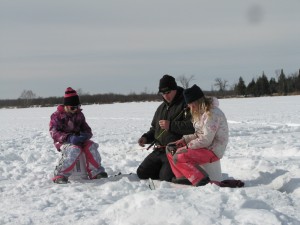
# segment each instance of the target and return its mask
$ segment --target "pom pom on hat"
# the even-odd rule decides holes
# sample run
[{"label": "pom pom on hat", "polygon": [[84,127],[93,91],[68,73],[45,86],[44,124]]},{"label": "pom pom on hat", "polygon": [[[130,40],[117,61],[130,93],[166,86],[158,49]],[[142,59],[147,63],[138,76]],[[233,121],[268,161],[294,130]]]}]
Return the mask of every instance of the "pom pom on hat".
[{"label": "pom pom on hat", "polygon": [[203,97],[204,97],[204,93],[202,91],[200,87],[199,87],[195,84],[190,88],[185,89],[183,93],[185,100],[186,104],[189,104]]},{"label": "pom pom on hat", "polygon": [[167,75],[165,75],[160,79],[159,86],[159,92],[162,93],[173,90],[177,90],[177,84],[174,77],[171,76],[166,74]]},{"label": "pom pom on hat", "polygon": [[69,87],[65,90],[64,101],[64,105],[69,106],[76,106],[80,105],[80,102],[79,97],[76,91],[74,90],[70,87]]}]

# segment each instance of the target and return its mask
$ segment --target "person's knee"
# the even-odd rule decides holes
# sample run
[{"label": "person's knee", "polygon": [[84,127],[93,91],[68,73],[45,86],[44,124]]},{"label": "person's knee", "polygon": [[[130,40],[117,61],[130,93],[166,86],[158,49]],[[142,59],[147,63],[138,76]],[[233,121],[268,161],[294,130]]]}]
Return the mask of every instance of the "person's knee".
[{"label": "person's knee", "polygon": [[142,168],[141,166],[137,168],[137,175],[139,178],[140,179],[148,179],[149,177],[148,173],[147,175],[146,173],[144,169],[145,168]]},{"label": "person's knee", "polygon": [[80,154],[82,150],[81,149],[79,146],[72,145],[70,148],[66,149],[63,153],[65,156],[65,158],[77,158]]},{"label": "person's knee", "polygon": [[91,142],[87,142],[83,147],[83,151],[85,152],[90,151],[88,152],[93,152],[93,153],[98,151],[98,149],[99,145],[97,143],[90,141]]},{"label": "person's knee", "polygon": [[165,172],[160,174],[160,180],[166,181],[170,182],[171,181],[174,176],[175,178],[175,176],[172,172],[172,171],[167,173]]},{"label": "person's knee", "polygon": [[167,163],[165,163],[163,167],[161,169],[159,175],[159,179],[162,180],[167,181],[171,181],[174,176],[175,178],[175,176],[169,164]]}]

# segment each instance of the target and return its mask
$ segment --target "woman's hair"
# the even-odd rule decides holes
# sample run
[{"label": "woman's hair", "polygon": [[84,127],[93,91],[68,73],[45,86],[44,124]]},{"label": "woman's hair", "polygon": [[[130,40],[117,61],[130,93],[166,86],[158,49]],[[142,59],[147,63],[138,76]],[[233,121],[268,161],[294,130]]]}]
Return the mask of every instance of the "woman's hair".
[{"label": "woman's hair", "polygon": [[213,104],[213,99],[208,97],[203,97],[195,101],[196,102],[196,106],[199,106],[194,108],[196,109],[191,110],[192,120],[192,122],[195,122],[199,120],[202,114],[203,115],[206,111],[209,115],[210,114],[210,110]]}]

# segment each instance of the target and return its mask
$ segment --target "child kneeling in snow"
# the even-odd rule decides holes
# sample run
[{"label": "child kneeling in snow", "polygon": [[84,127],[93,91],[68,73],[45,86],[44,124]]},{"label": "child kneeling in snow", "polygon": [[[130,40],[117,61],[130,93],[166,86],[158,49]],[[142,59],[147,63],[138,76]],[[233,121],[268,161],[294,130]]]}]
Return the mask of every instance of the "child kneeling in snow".
[{"label": "child kneeling in snow", "polygon": [[72,175],[72,170],[81,154],[85,154],[86,162],[86,168],[90,179],[94,179],[107,178],[107,174],[101,164],[101,157],[98,151],[98,144],[90,140],[93,135],[91,129],[87,123],[80,107],[79,97],[76,91],[69,87],[65,90],[64,101],[64,105],[59,105],[56,112],[51,115],[50,126],[49,130],[52,138],[53,138],[55,147],[63,154],[54,172],[54,176],[52,180],[56,183],[68,183],[68,177]]}]

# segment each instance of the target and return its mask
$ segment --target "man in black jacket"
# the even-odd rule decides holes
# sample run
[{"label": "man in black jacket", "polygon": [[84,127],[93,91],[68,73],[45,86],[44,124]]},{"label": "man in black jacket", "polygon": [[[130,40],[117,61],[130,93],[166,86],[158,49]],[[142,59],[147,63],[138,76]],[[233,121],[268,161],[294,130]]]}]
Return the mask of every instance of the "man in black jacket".
[{"label": "man in black jacket", "polygon": [[147,178],[171,181],[174,176],[166,156],[165,148],[168,143],[173,142],[179,139],[184,135],[194,133],[194,129],[191,120],[191,116],[186,106],[183,95],[183,88],[178,86],[174,78],[169,75],[165,75],[160,79],[159,86],[159,92],[163,98],[163,102],[157,109],[153,118],[150,130],[142,135],[142,137],[138,140],[138,144],[143,147],[147,144],[154,144],[153,150],[144,160],[137,169],[137,174],[140,179],[149,179]]}]

